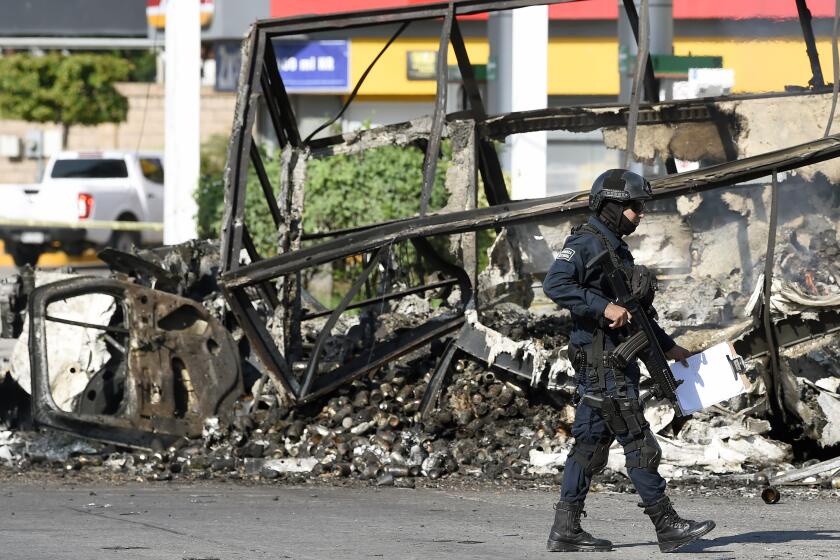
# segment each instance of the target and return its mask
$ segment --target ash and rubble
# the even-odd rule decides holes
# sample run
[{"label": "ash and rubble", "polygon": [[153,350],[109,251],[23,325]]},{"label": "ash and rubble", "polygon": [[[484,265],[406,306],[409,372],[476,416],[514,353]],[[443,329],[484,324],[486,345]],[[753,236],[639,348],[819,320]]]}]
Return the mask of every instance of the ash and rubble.
[{"label": "ash and rubble", "polygon": [[[214,242],[198,242],[129,254],[110,251],[103,255],[115,279],[195,301],[231,332],[241,365],[244,393],[224,414],[208,416],[192,438],[151,438],[141,451],[131,446],[92,442],[51,431],[33,432],[26,411],[29,386],[29,321],[24,310],[32,289],[77,274],[27,270],[3,280],[0,296],[4,336],[18,338],[4,383],[4,401],[16,393],[18,402],[4,405],[0,460],[9,468],[81,471],[162,481],[183,478],[349,481],[410,487],[445,480],[500,480],[539,484],[555,484],[572,444],[574,373],[565,352],[571,317],[540,295],[539,282],[574,221],[566,220],[532,226],[529,231],[503,228],[489,252],[490,264],[478,277],[480,308],[466,310],[466,325],[482,337],[484,351],[457,353],[449,368],[447,381],[425,415],[421,409],[452,335],[421,346],[310,402],[296,403],[267,377],[227,306],[218,281],[219,249]],[[750,360],[752,384],[746,393],[687,418],[677,418],[666,403],[651,403],[645,413],[663,448],[662,473],[673,481],[725,480],[753,484],[834,454],[840,439],[840,336],[832,330],[782,344],[779,353],[781,415],[765,385],[772,375],[766,355]],[[721,192],[707,192],[661,202],[630,241],[638,262],[652,264],[661,279],[656,305],[662,325],[694,352],[718,342],[748,337],[761,329],[757,314],[768,228],[768,196],[765,184],[752,184]],[[840,216],[833,185],[820,179],[804,187],[804,178],[790,174],[780,183],[781,206],[770,305],[774,321],[821,321],[840,304],[840,274],[835,263],[840,250],[836,232]],[[449,286],[342,315],[325,341],[320,365],[339,365],[377,339],[377,334],[411,328],[431,319],[457,316],[460,288]],[[50,378],[50,386],[61,411],[77,412],[83,388],[109,358],[100,338],[74,338],[70,325],[57,324],[62,330],[48,332],[50,363],[73,364],[73,376]],[[108,322],[114,311],[112,300],[97,293],[85,301],[68,301],[50,313],[83,322]],[[598,484],[607,489],[629,490],[622,451],[616,444]],[[301,346],[313,347],[328,320],[325,316],[302,323]],[[271,307],[257,302],[255,311],[264,315],[271,333],[283,330]],[[835,468],[805,481],[818,485],[838,484]],[[521,377],[500,366],[502,356],[521,365]]]},{"label": "ash and rubble", "polygon": [[[164,481],[182,478],[345,481],[404,486],[462,479],[553,484],[569,452],[575,375],[565,351],[571,318],[542,297],[539,283],[575,219],[566,219],[576,197],[548,203],[561,208],[542,224],[526,215],[538,206],[504,208],[509,199],[493,142],[531,130],[603,131],[606,147],[626,147],[628,106],[560,108],[487,117],[475,79],[464,75],[472,110],[448,115],[441,112],[409,122],[302,142],[276,65],[243,64],[225,181],[221,244],[198,242],[135,253],[104,252],[112,276],[72,302],[73,277],[53,283],[39,270],[0,280],[1,336],[17,345],[0,393],[0,461],[18,470],[45,468]],[[677,418],[669,404],[651,403],[645,413],[663,448],[662,472],[673,481],[703,481],[702,486],[764,484],[778,475],[837,454],[840,437],[840,360],[837,255],[839,136],[822,139],[831,97],[810,91],[797,95],[746,96],[662,103],[645,107],[631,154],[637,162],[673,157],[701,163],[701,173],[664,177],[664,196],[630,241],[637,261],[656,269],[661,283],[656,305],[661,324],[693,352],[730,339],[750,362],[752,384],[746,393],[687,418]],[[322,266],[332,256],[362,264],[355,293],[395,238],[388,227],[413,227],[415,248],[449,279],[431,279],[441,290],[396,281],[377,288],[382,300],[351,314],[319,307],[302,286],[308,258],[301,225],[308,160],[389,145],[425,150],[424,177],[434,177],[441,137],[449,139],[452,155],[446,178],[448,223],[449,251],[456,267],[422,244],[434,224],[426,218],[330,233],[339,237],[319,245]],[[770,302],[761,301],[769,226],[769,190],[764,182],[717,190],[728,171],[741,176],[786,169],[806,161],[815,163],[780,178],[781,209]],[[245,224],[246,174],[250,162],[256,170],[277,234],[278,257],[260,258]],[[253,131],[255,95],[265,96],[281,151],[279,186],[268,179]],[[476,234],[479,172],[488,202],[497,207],[489,267],[478,273]],[[620,448],[615,447],[594,488],[629,489]],[[273,33],[257,22],[243,48],[243,61],[250,61],[252,46]],[[769,308],[779,337],[777,365],[770,330],[761,324],[761,312]],[[809,484],[835,485],[838,466],[805,480]],[[69,300],[50,302],[44,289],[62,282]],[[417,345],[384,336],[403,331],[424,341]],[[460,68],[471,65],[464,48],[454,49]],[[736,170],[706,165],[725,160],[743,166]],[[31,430],[33,421],[69,431]],[[204,390],[223,374],[232,382]],[[358,14],[356,24],[371,24],[370,15]],[[446,106],[443,87],[438,88],[438,107]],[[110,304],[116,292],[123,305]]]},{"label": "ash and rubble", "polygon": [[[153,480],[219,477],[272,480],[362,480],[372,484],[411,487],[442,479],[491,480],[555,483],[571,446],[573,371],[565,354],[570,318],[530,292],[520,304],[505,300],[468,315],[492,344],[484,360],[461,354],[453,361],[450,378],[433,409],[425,417],[419,409],[443,349],[443,341],[415,350],[313,402],[295,406],[259,372],[259,361],[244,351],[241,358],[251,371],[245,394],[225,418],[207,417],[201,437],[165,443],[153,441],[150,450],[131,451],[123,447],[85,441],[55,432],[3,431],[0,460],[16,469],[45,467],[70,472],[82,470]],[[661,402],[648,407],[646,414],[663,448],[662,473],[670,479],[687,481],[732,479],[751,484],[794,468],[794,447],[802,440],[829,450],[840,438],[840,338],[830,334],[780,350],[782,374],[799,397],[787,421],[796,435],[785,442],[772,438],[774,420],[761,373],[768,367],[763,359],[753,360],[754,380],[749,392],[686,419],[675,418],[672,408]],[[752,324],[747,305],[753,290],[744,291],[728,262],[709,265],[707,252],[720,226],[716,219],[693,214],[703,212],[703,202],[684,217],[692,234],[690,273],[677,280],[669,274],[656,301],[664,326],[683,328],[681,342],[693,350]],[[840,249],[832,226],[838,215],[792,219],[780,227],[773,306],[776,317],[814,313],[821,301],[833,302],[840,290],[832,263]],[[178,275],[169,288],[194,298],[221,320],[232,324],[213,280],[214,244],[191,245],[135,255]],[[396,330],[453,311],[448,303],[430,306],[430,299],[414,295],[379,309],[375,323],[378,329]],[[339,320],[326,346],[323,361],[340,363],[350,346],[362,344],[373,320],[362,313]],[[496,370],[491,362],[501,353],[529,355],[535,372],[529,382]],[[616,445],[598,482],[605,489],[630,490],[624,473],[622,450]],[[156,283],[134,266],[114,265],[116,274],[150,286]],[[310,321],[302,333],[305,344],[314,344],[323,322]],[[735,219],[750,220],[746,229],[766,227],[751,213],[736,213]],[[760,278],[761,253],[755,250],[750,271]],[[36,271],[33,286],[55,279],[48,272]],[[832,485],[833,470],[810,481],[815,484]],[[644,244],[653,234],[642,230],[639,261],[645,261]],[[24,318],[19,342],[25,349],[28,338]],[[90,306],[85,317],[102,313],[98,306]],[[79,343],[68,344],[78,361]],[[243,334],[234,327],[234,338],[242,342]],[[720,199],[706,205],[719,208]],[[96,354],[96,346],[84,350]]]},{"label": "ash and rubble", "polygon": [[[812,340],[805,336],[780,344],[778,381],[789,417],[784,420],[785,428],[799,432],[795,438],[815,442],[822,448],[831,448],[839,443],[836,425],[838,387],[837,334],[832,332],[832,311],[840,300],[840,275],[836,263],[840,247],[836,234],[840,216],[835,187],[823,178],[806,185],[803,177],[794,175],[781,181],[778,192],[780,213],[769,307],[772,321],[781,329],[785,323],[811,321],[826,329],[827,333],[815,333]],[[680,302],[661,313],[663,327],[677,332],[690,349],[697,350],[706,346],[724,328],[727,338],[737,340],[759,323],[760,292],[763,284],[769,201],[769,189],[762,184],[720,194],[692,204],[678,200],[677,204],[695,208],[686,218],[692,229],[691,251],[692,271],[687,282],[665,281],[660,300],[664,303]],[[765,381],[770,374],[766,357],[754,360],[757,377]],[[759,403],[730,403],[732,412],[754,409]],[[738,251],[732,251],[731,238],[739,239]],[[710,208],[702,216],[704,204]]]}]

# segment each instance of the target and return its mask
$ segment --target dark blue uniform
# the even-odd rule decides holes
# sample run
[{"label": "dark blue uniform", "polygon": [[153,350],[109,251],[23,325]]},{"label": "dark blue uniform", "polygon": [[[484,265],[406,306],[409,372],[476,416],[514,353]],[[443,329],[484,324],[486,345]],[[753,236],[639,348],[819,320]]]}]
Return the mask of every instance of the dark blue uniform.
[{"label": "dark blue uniform", "polygon": [[[569,236],[563,248],[550,269],[543,284],[544,293],[560,306],[570,310],[574,324],[569,340],[573,345],[580,346],[592,343],[594,330],[599,320],[603,319],[606,306],[611,300],[609,285],[601,267],[586,270],[585,265],[589,260],[603,251],[602,243],[596,236],[586,233],[579,233]],[[611,244],[616,253],[625,264],[634,265],[634,260],[626,243],[618,238],[608,227],[595,216],[591,216],[588,222],[602,233]],[[676,344],[655,322],[652,322],[662,349],[666,352]],[[617,344],[617,337],[623,332],[619,329],[606,329],[606,334],[613,346]]]},{"label": "dark blue uniform", "polygon": [[[607,304],[612,301],[608,283],[601,267],[586,268],[586,263],[604,250],[601,240],[591,233],[579,232],[570,236],[547,274],[543,286],[545,294],[559,305],[570,310],[573,318],[573,327],[570,337],[570,344],[584,349],[588,353],[592,352],[594,330],[600,326],[604,331],[604,347],[607,352],[617,345],[624,329],[610,329],[603,313]],[[591,460],[593,453],[606,452],[605,448],[616,438],[624,448],[628,463],[638,460],[641,450],[633,449],[633,440],[639,440],[639,435],[623,434],[614,435],[608,428],[600,409],[592,407],[584,401],[578,405],[572,430],[576,448],[588,450],[576,455],[572,452],[565,466],[561,502],[581,503],[585,500],[593,474],[587,467],[586,460],[582,466],[575,457],[585,457]],[[644,504],[653,504],[665,494],[666,481],[654,470],[628,466],[628,473]],[[624,265],[633,265],[633,258],[628,247],[595,216],[590,216],[589,223],[602,233]],[[623,371],[626,384],[626,397],[637,400],[640,374],[638,365],[634,362]],[[577,371],[578,392],[581,396],[595,391],[588,366]],[[660,345],[666,353],[676,343],[653,321]],[[614,371],[605,369],[606,396],[617,396]],[[643,437],[648,444],[658,447],[648,428]],[[602,458],[605,465],[605,454]]]}]

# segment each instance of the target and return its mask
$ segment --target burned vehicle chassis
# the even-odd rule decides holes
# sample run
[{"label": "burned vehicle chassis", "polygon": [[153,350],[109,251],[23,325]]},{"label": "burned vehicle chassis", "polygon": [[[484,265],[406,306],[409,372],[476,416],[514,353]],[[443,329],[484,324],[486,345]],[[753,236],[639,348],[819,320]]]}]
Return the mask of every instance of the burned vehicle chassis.
[{"label": "burned vehicle chassis", "polygon": [[[29,301],[31,364],[33,387],[33,418],[41,424],[108,442],[150,448],[157,442],[164,445],[180,437],[196,437],[201,434],[205,417],[231,413],[233,403],[242,393],[241,367],[236,346],[229,332],[196,301],[119,280],[96,277],[79,277],[53,283],[34,289]],[[121,357],[113,363],[109,360],[90,380],[74,412],[62,411],[53,399],[48,356],[47,326],[52,321],[109,333],[109,345]],[[118,307],[119,324],[98,325],[48,315],[50,303],[71,298],[99,294],[112,296]]]}]

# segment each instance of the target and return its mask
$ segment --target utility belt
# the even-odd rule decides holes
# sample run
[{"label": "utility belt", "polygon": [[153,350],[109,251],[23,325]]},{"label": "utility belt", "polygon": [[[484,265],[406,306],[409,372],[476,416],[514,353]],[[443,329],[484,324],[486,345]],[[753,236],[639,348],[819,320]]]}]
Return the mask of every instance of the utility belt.
[{"label": "utility belt", "polygon": [[604,347],[598,359],[599,352],[595,351],[595,342],[583,346],[569,345],[569,356],[575,370],[580,371],[583,367],[595,368],[599,365],[607,369],[624,369],[636,359],[638,353],[647,346],[647,338],[644,332],[640,331],[610,350],[606,349],[606,339],[603,343]]},{"label": "utility belt", "polygon": [[593,343],[583,346],[569,345],[569,357],[576,372],[580,372],[583,368],[587,368],[587,376],[591,386],[600,394],[604,394],[606,390],[606,370],[612,371],[615,381],[617,394],[622,398],[626,393],[626,383],[624,371],[636,358],[638,353],[648,346],[648,340],[646,334],[641,330],[618,345],[610,349],[605,348],[607,341],[603,329],[599,328],[593,332]]},{"label": "utility belt", "polygon": [[[585,368],[596,369],[599,364],[606,369],[613,369],[617,368],[622,369],[628,365],[613,351],[604,351],[601,355],[600,362],[596,363],[597,358],[591,349],[591,345],[587,345],[583,347],[575,347],[574,355],[571,360],[574,369],[578,372]],[[590,351],[585,351],[588,346]]]}]

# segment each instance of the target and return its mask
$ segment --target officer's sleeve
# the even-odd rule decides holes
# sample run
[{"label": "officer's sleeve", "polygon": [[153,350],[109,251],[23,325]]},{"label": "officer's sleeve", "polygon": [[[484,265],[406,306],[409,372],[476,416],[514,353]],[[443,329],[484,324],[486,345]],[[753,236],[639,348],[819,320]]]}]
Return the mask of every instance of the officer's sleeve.
[{"label": "officer's sleeve", "polygon": [[656,337],[661,348],[662,348],[663,352],[667,352],[673,348],[676,344],[674,340],[660,327],[656,321],[652,320],[650,322],[653,329]]},{"label": "officer's sleeve", "polygon": [[567,241],[551,267],[543,283],[544,293],[557,304],[568,309],[575,315],[596,320],[603,316],[608,300],[583,286],[585,258],[588,253],[585,244],[573,238]]}]

